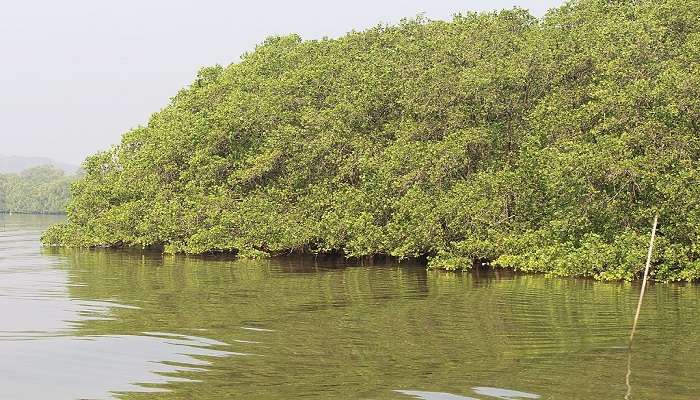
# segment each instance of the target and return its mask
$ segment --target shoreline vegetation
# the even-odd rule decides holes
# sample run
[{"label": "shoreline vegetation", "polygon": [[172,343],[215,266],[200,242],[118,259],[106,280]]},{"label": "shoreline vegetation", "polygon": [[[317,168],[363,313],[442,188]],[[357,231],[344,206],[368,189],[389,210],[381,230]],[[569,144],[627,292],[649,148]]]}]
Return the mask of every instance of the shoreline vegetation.
[{"label": "shoreline vegetation", "polygon": [[70,185],[78,176],[67,175],[63,170],[53,166],[47,165],[29,168],[18,173],[8,173],[0,174],[0,214],[26,214],[59,215],[64,214],[70,198]]},{"label": "shoreline vegetation", "polygon": [[162,248],[165,252],[195,254],[230,252],[245,257],[308,253],[357,257],[390,256],[400,259],[427,258],[429,268],[464,270],[483,263],[522,271],[610,280],[633,280],[643,272],[651,221],[657,212],[660,217],[650,275],[655,281],[691,281],[700,279],[700,0],[579,1],[568,2],[539,19],[520,9],[489,13],[456,15],[450,22],[414,18],[333,39],[303,40],[295,35],[269,38],[237,63],[201,69],[196,79],[145,125],[126,133],[118,146],[88,158],[82,166],[86,174],[73,185],[67,221],[50,228],[41,239],[46,245],[74,247],[121,247]]}]

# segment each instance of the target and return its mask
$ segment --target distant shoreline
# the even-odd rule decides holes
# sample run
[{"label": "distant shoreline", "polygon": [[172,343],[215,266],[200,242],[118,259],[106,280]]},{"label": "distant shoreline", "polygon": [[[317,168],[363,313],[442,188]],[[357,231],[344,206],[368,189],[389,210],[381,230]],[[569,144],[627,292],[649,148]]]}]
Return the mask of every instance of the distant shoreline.
[{"label": "distant shoreline", "polygon": [[22,215],[49,215],[54,216],[65,215],[68,213],[62,212],[24,212],[6,211],[0,210],[0,214],[5,215],[11,215],[15,214]]},{"label": "distant shoreline", "polygon": [[68,175],[75,175],[80,170],[80,166],[78,165],[56,160],[46,157],[34,157],[10,155],[6,155],[0,154],[0,174],[18,174],[25,170],[35,167],[42,166],[51,166],[61,170]]}]

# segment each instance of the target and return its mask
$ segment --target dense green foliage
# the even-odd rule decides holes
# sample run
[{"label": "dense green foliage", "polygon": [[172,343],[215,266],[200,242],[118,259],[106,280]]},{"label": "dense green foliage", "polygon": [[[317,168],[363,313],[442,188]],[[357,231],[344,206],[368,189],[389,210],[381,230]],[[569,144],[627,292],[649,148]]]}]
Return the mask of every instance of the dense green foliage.
[{"label": "dense green foliage", "polygon": [[76,178],[66,175],[62,170],[49,166],[41,166],[28,169],[18,174],[0,174],[0,212],[52,214],[64,213],[70,197],[70,184]]},{"label": "dense green foliage", "polygon": [[203,69],[193,84],[176,95],[169,106],[153,116],[148,125],[125,134],[120,145],[85,161],[86,177],[75,185],[67,223],[47,231],[44,243],[74,246],[162,246],[169,252],[237,251],[247,256],[296,252],[338,252],[348,256],[392,255],[401,258],[428,256],[433,268],[468,269],[476,260],[523,270],[611,279],[633,279],[642,268],[651,220],[658,210],[661,220],[654,272],[656,280],[695,280],[700,274],[700,0],[580,0],[552,11],[540,20],[519,9],[496,13],[458,15],[450,22],[410,20],[330,40],[304,41],[296,36],[270,38],[237,64]]}]

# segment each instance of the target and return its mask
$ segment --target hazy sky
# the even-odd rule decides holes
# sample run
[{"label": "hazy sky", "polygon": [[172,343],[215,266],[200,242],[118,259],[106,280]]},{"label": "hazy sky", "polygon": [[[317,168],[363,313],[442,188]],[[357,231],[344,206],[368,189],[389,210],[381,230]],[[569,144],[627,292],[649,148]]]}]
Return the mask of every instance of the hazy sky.
[{"label": "hazy sky", "polygon": [[193,80],[197,70],[203,66],[235,62],[243,52],[251,50],[268,35],[298,33],[304,38],[336,37],[352,29],[363,29],[382,22],[390,23],[422,13],[433,19],[447,19],[456,12],[521,7],[530,9],[535,15],[543,15],[546,9],[562,4],[564,0],[471,0],[459,1],[437,0],[356,0],[352,1],[304,0],[275,1],[269,0],[237,1],[195,0],[61,0],[28,0],[18,1],[2,0],[0,21],[0,155],[44,156],[77,164],[88,155],[118,142],[122,133],[147,121],[150,115],[166,105],[170,97]]}]

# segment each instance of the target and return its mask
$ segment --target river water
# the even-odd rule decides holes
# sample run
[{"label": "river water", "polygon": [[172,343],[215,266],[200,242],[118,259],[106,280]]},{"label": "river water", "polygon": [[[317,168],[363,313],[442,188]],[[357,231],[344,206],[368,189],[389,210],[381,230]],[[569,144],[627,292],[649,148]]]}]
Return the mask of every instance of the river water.
[{"label": "river water", "polygon": [[639,291],[639,284],[599,282],[485,271],[462,274],[426,271],[423,266],[388,264],[365,266],[354,263],[303,258],[245,261],[217,258],[192,258],[139,252],[41,249],[39,235],[57,217],[0,216],[0,399],[420,399],[431,400],[508,399],[700,399],[700,287],[692,285],[654,285],[647,291],[639,328],[630,354],[627,341]]}]

